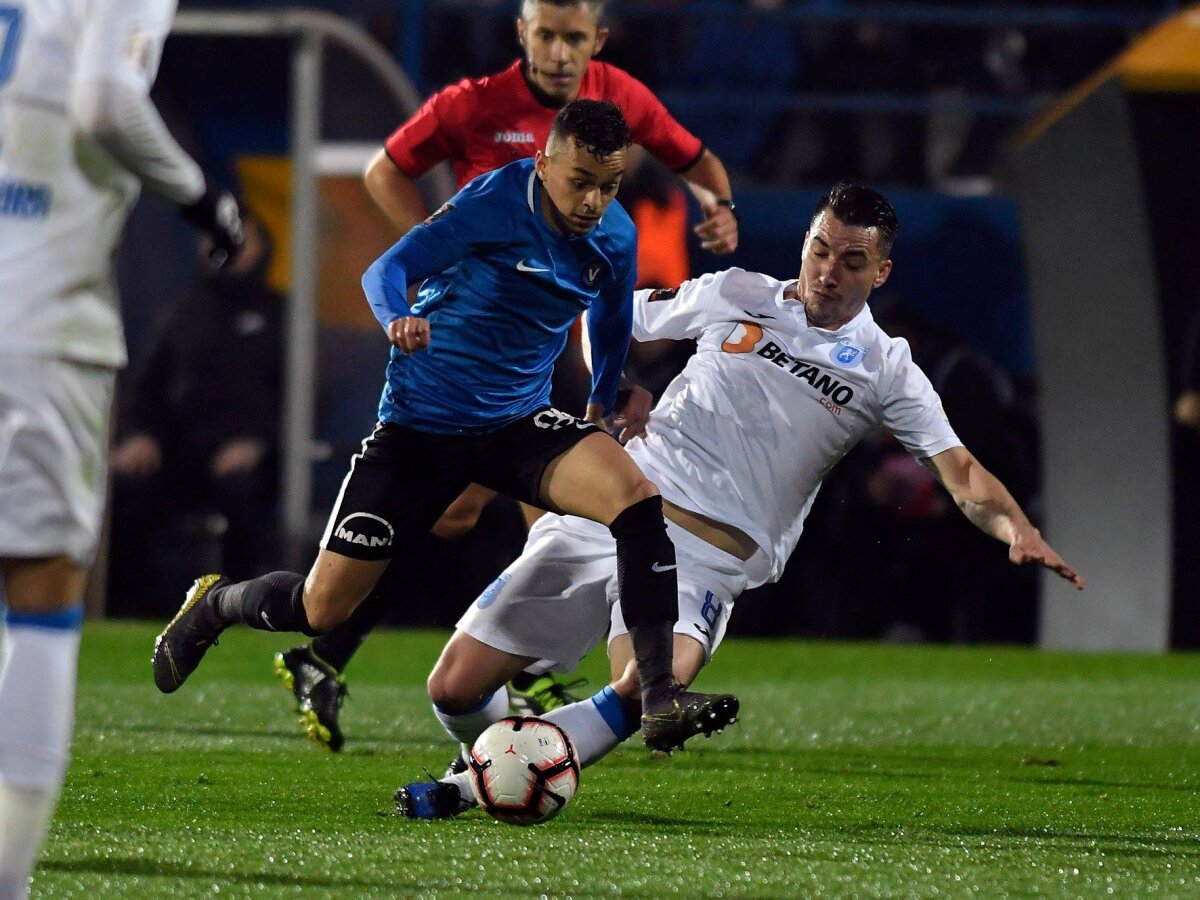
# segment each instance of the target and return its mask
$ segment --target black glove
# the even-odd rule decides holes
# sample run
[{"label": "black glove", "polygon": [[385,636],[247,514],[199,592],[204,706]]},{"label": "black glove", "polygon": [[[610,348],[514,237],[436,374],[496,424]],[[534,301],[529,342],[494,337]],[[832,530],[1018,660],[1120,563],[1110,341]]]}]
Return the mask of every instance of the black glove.
[{"label": "black glove", "polygon": [[218,188],[208,184],[204,193],[196,202],[180,208],[183,218],[205,232],[213,243],[208,255],[209,263],[215,268],[220,268],[236,258],[244,243],[243,225],[237,201],[228,190]]}]

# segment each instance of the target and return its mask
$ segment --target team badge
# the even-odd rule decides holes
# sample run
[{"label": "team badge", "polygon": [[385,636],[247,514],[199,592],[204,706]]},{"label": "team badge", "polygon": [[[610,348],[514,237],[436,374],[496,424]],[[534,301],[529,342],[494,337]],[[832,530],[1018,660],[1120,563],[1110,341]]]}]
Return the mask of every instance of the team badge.
[{"label": "team badge", "polygon": [[592,288],[596,285],[603,270],[603,264],[598,261],[593,261],[584,266],[582,273],[582,280],[584,285],[588,288]]},{"label": "team badge", "polygon": [[498,597],[505,585],[511,578],[511,573],[506,572],[497,577],[484,591],[479,597],[476,604],[479,609],[485,609],[492,605]]},{"label": "team badge", "polygon": [[866,353],[868,349],[851,344],[847,339],[842,339],[833,349],[830,354],[830,358],[833,363],[844,368],[854,367]]}]

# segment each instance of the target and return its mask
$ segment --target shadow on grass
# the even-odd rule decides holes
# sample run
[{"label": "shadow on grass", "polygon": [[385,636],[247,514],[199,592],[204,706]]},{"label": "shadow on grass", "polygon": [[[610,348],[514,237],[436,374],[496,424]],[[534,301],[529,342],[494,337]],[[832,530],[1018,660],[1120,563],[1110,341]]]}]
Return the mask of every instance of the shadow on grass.
[{"label": "shadow on grass", "polygon": [[[120,727],[122,732],[165,735],[184,734],[215,738],[262,738],[283,739],[289,741],[304,741],[304,736],[299,727],[285,728],[276,726],[256,728],[248,727],[234,727],[218,724],[183,724],[159,725],[142,723]],[[428,748],[429,742],[428,738],[398,736],[379,733],[356,733],[348,738],[347,751],[344,755],[352,755],[351,750],[363,751],[370,747],[374,756],[381,748],[400,750],[406,748]],[[357,745],[352,748],[350,742]]]},{"label": "shadow on grass", "polygon": [[1031,776],[1023,778],[1012,777],[1007,780],[1024,785],[1043,785],[1113,789],[1125,789],[1182,792],[1193,794],[1200,790],[1195,783],[1181,783],[1121,781],[1089,778],[1043,777]]},{"label": "shadow on grass", "polygon": [[320,888],[343,888],[349,890],[356,888],[386,889],[396,886],[392,880],[369,880],[349,878],[332,878],[321,876],[300,876],[274,872],[238,872],[227,869],[208,869],[144,858],[106,859],[87,860],[47,860],[40,863],[40,868],[55,872],[85,874],[138,876],[239,883],[248,885],[267,884],[278,886]]},{"label": "shadow on grass", "polygon": [[585,819],[581,819],[580,824],[590,828],[599,825],[629,826],[638,827],[652,827],[658,831],[680,831],[713,833],[717,832],[726,833],[729,829],[728,817],[724,820],[663,816],[637,811],[589,811]]},{"label": "shadow on grass", "polygon": [[1160,858],[1177,858],[1200,859],[1200,846],[1193,835],[1151,837],[1129,834],[1101,833],[1016,826],[1000,826],[993,828],[981,828],[965,826],[907,825],[885,824],[875,822],[844,826],[832,829],[843,840],[870,845],[888,844],[899,846],[920,845],[954,849],[966,846],[964,839],[989,843],[994,850],[1010,849],[1015,843],[1043,845],[1042,850],[1058,847],[1068,851],[1083,848],[1101,850],[1105,856],[1151,859]]}]

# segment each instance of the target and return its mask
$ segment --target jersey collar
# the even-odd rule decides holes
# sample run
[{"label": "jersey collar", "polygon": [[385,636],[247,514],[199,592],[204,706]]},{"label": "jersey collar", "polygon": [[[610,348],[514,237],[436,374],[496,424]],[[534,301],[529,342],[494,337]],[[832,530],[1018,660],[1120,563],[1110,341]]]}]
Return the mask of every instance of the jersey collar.
[{"label": "jersey collar", "polygon": [[874,320],[868,303],[849,321],[837,329],[826,329],[808,325],[806,313],[802,304],[799,300],[786,299],[785,294],[788,289],[799,284],[795,279],[783,282],[778,287],[775,299],[776,306],[796,317],[802,323],[803,327],[825,332],[837,336],[848,334]]},{"label": "jersey collar", "polygon": [[527,203],[530,209],[535,215],[540,216],[540,212],[537,205],[536,184],[538,180],[537,176],[536,167],[530,173],[526,194]]}]

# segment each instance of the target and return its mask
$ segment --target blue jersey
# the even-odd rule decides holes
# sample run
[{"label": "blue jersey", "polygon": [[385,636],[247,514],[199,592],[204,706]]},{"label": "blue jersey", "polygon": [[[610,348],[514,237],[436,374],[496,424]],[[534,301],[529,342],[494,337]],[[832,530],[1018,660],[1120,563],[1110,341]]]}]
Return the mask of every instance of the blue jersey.
[{"label": "blue jersey", "polygon": [[[491,431],[549,405],[552,371],[575,319],[586,310],[593,363],[592,401],[611,411],[630,342],[633,288],[636,278],[636,229],[626,212],[614,201],[592,231],[578,237],[561,234],[546,221],[539,208],[543,186],[530,159],[523,159],[474,179],[434,215],[416,227],[374,263],[363,276],[363,288],[382,326],[410,314],[427,318],[431,325],[429,347],[409,355],[393,347],[379,412],[380,420],[428,432],[453,434]],[[406,303],[407,285],[425,279],[413,308]]]}]

